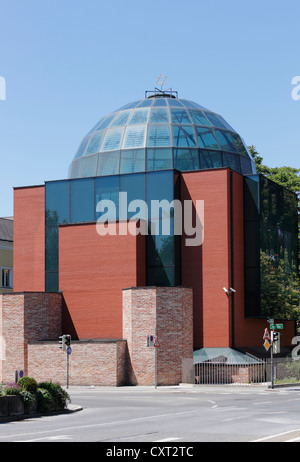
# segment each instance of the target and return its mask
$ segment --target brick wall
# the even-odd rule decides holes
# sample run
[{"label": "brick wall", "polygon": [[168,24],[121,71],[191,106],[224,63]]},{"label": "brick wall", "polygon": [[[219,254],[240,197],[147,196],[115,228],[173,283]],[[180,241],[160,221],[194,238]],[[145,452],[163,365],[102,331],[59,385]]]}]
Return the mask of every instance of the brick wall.
[{"label": "brick wall", "polygon": [[1,370],[0,381],[13,382],[16,370],[23,370],[26,375],[28,371],[27,356],[27,343],[32,340],[51,339],[57,339],[61,334],[61,303],[62,299],[61,294],[29,293],[20,293],[4,294],[0,295],[0,331],[5,344],[5,359],[1,361]]},{"label": "brick wall", "polygon": [[[71,347],[73,352],[69,355],[69,385],[77,385],[114,386],[119,386],[127,383],[126,369],[124,368],[126,351],[126,342],[122,340],[108,341],[72,341]],[[28,347],[28,369],[30,373],[38,382],[48,380],[58,383],[65,386],[67,382],[67,353],[59,348],[58,342],[29,342]]]},{"label": "brick wall", "polygon": [[187,287],[192,287],[194,292],[194,348],[209,347],[229,347],[231,342],[231,317],[229,300],[224,292],[223,287],[229,288],[231,281],[230,248],[230,171],[226,169],[204,171],[183,173],[181,182],[182,200],[204,200],[204,241],[202,245],[197,247],[185,247],[183,238],[182,253],[182,284]]},{"label": "brick wall", "polygon": [[14,283],[13,281],[14,292],[29,291],[45,291],[45,189],[43,185],[38,187],[22,188],[16,188],[14,191],[14,250],[13,255]]},{"label": "brick wall", "polygon": [[[181,373],[183,360],[192,358],[193,352],[193,334],[192,289],[177,287],[145,287],[143,288],[132,288],[123,290],[123,338],[127,339],[129,356],[131,362],[130,379],[132,384],[147,385],[153,385],[155,381],[155,350],[157,354],[157,385],[177,384],[182,381]],[[147,335],[154,335],[156,329],[160,347],[147,347]]]}]

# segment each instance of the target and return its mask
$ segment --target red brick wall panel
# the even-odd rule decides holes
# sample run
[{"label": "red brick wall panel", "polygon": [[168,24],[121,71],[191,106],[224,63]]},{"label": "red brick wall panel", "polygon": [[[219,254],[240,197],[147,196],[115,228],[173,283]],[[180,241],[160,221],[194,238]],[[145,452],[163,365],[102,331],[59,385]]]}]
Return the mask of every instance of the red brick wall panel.
[{"label": "red brick wall panel", "polygon": [[13,256],[14,278],[13,287],[14,285],[14,292],[29,291],[44,291],[45,287],[45,189],[43,185],[38,187],[22,188],[16,188],[14,191],[14,249]]},{"label": "red brick wall panel", "polygon": [[226,169],[220,169],[186,173],[182,174],[182,180],[181,187],[183,200],[192,200],[195,204],[197,200],[204,200],[204,241],[202,245],[197,247],[186,247],[184,238],[182,244],[182,284],[187,287],[192,287],[194,292],[194,348],[230,346],[230,314],[229,303],[223,287],[228,288],[230,281],[230,172]]},{"label": "red brick wall panel", "polygon": [[95,224],[87,224],[83,225],[72,225],[59,227],[59,288],[63,293],[69,318],[75,328],[78,339],[115,338],[122,338],[122,288],[144,284],[145,264],[145,249],[144,240],[145,236],[119,235],[118,226],[116,235],[101,236],[97,233]]}]

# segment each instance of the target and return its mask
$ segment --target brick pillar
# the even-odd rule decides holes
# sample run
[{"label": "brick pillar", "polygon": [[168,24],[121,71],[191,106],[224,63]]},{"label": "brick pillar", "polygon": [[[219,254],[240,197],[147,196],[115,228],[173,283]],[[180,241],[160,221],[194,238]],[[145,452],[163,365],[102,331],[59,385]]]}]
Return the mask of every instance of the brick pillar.
[{"label": "brick pillar", "polygon": [[15,370],[23,370],[25,375],[31,374],[28,369],[28,342],[35,340],[56,340],[58,349],[58,338],[61,333],[61,314],[62,298],[61,294],[55,293],[38,293],[25,292],[19,293],[4,294],[0,295],[0,334],[1,338],[0,377],[0,382],[13,382],[15,378]]},{"label": "brick pillar", "polygon": [[123,289],[123,338],[127,340],[129,359],[129,375],[130,383],[141,385],[153,385],[155,381],[155,347],[147,347],[147,335],[154,335],[155,328],[160,345],[157,349],[157,385],[172,385],[179,384],[182,380],[182,367],[184,360],[191,360],[193,356],[193,312],[192,289],[179,287],[137,287],[135,288]]}]

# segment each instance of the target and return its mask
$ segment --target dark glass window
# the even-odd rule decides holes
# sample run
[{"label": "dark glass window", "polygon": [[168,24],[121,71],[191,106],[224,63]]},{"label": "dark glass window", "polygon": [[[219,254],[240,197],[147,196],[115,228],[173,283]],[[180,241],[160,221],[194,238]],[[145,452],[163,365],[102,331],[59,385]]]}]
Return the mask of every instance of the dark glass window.
[{"label": "dark glass window", "polygon": [[223,166],[222,161],[222,156],[221,152],[200,150],[200,165],[201,169],[206,169],[222,167]]},{"label": "dark glass window", "polygon": [[148,171],[169,169],[173,167],[172,151],[171,147],[170,149],[161,149],[157,148],[159,149],[147,149],[147,169]]},{"label": "dark glass window", "polygon": [[197,147],[196,139],[194,129],[192,125],[173,125],[173,143],[174,147]]},{"label": "dark glass window", "polygon": [[252,168],[250,159],[245,157],[240,157],[241,167],[242,170],[242,174],[246,175],[248,174],[252,174]]},{"label": "dark glass window", "polygon": [[115,205],[116,219],[118,219],[119,215],[119,176],[116,175],[114,176],[99,177],[95,178],[95,205],[96,221],[106,212],[97,212],[97,207],[98,203],[102,200],[108,200],[112,201]]},{"label": "dark glass window", "polygon": [[239,173],[241,173],[240,158],[240,156],[238,155],[223,152],[223,165],[224,167],[228,167],[235,171]]},{"label": "dark glass window", "polygon": [[216,114],[209,112],[204,111],[206,117],[207,117],[214,127],[222,128],[226,128],[222,121],[220,120]]},{"label": "dark glass window", "polygon": [[70,220],[70,211],[69,192],[69,188],[70,180],[62,180],[64,181],[50,182],[45,183],[45,222],[46,226],[52,225],[56,225],[60,223],[68,223]]},{"label": "dark glass window", "polygon": [[196,170],[200,168],[198,150],[196,149],[174,149],[174,169],[181,171],[185,171]]},{"label": "dark glass window", "polygon": [[95,179],[91,178],[84,179],[72,180],[70,185],[71,187],[71,223],[82,222],[93,222],[95,219],[94,189],[94,180]]},{"label": "dark glass window", "polygon": [[[134,201],[141,200],[146,202],[146,177],[145,173],[139,173],[132,175],[120,175],[120,192],[127,192],[127,205],[126,210],[127,215],[125,217],[125,209],[122,213],[122,218],[130,218],[137,214],[141,215],[142,213],[139,208],[134,210],[134,206],[138,205],[131,202]],[[129,208],[129,204],[131,204],[132,211],[127,210]],[[148,216],[147,215],[142,217],[147,220]]]},{"label": "dark glass window", "polygon": [[200,110],[195,110],[197,109],[191,110],[190,108],[189,112],[194,124],[198,125],[211,126],[211,122],[205,117],[204,113]]},{"label": "dark glass window", "polygon": [[198,141],[199,146],[200,148],[215,149],[220,149],[217,140],[213,131],[207,128],[200,127],[196,127],[196,133]]}]

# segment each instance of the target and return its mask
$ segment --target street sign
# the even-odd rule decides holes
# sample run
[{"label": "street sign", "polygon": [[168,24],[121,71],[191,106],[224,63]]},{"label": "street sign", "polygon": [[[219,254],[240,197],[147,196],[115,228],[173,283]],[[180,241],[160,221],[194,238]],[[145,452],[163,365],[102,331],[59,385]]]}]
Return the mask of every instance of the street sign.
[{"label": "street sign", "polygon": [[70,355],[72,351],[72,349],[69,345],[69,347],[67,347],[67,354]]},{"label": "street sign", "polygon": [[154,347],[160,347],[160,344],[157,336],[156,336],[154,344]]},{"label": "street sign", "polygon": [[265,341],[263,345],[266,351],[268,351],[271,345],[269,341],[266,339],[265,340]]},{"label": "street sign", "polygon": [[273,329],[283,329],[283,324],[270,324],[270,328]]},{"label": "street sign", "polygon": [[266,328],[264,332],[263,340],[264,338],[264,340],[267,339],[269,340],[271,338],[269,332],[267,328]]},{"label": "street sign", "polygon": [[150,347],[154,347],[154,341],[155,339],[153,335],[148,335],[147,338],[147,346]]}]

